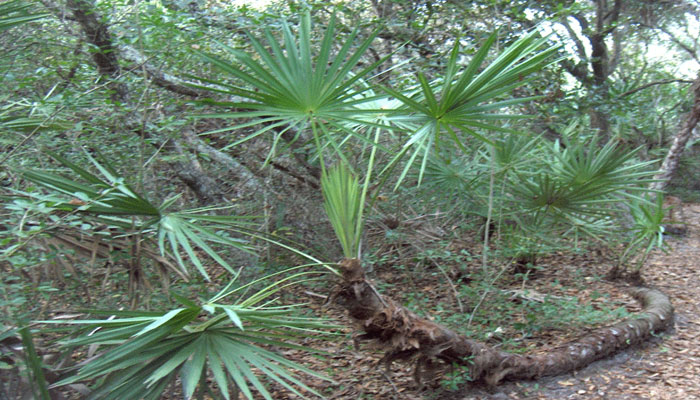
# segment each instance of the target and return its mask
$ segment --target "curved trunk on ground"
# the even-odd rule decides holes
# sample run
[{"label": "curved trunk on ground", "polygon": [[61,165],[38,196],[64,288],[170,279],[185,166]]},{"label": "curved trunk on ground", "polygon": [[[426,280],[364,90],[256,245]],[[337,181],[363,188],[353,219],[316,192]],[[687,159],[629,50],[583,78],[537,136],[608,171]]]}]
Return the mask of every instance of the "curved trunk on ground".
[{"label": "curved trunk on ground", "polygon": [[382,361],[388,365],[395,360],[415,361],[414,377],[418,383],[423,374],[432,372],[433,360],[441,360],[450,365],[454,363],[468,367],[472,380],[494,385],[506,379],[530,379],[542,376],[563,374],[583,367],[597,360],[647,339],[655,332],[663,330],[672,324],[673,308],[668,298],[661,292],[651,289],[635,289],[632,294],[644,305],[644,311],[624,321],[609,327],[599,329],[582,338],[541,354],[521,355],[499,351],[483,343],[469,339],[445,327],[420,317],[389,299],[382,297],[366,279],[358,259],[346,259],[340,263],[344,280],[330,298],[347,309],[351,317],[359,322],[364,334],[358,336],[357,340],[377,340],[387,349]]},{"label": "curved trunk on ground", "polygon": [[691,92],[694,97],[693,105],[687,117],[683,123],[679,131],[674,138],[671,146],[658,172],[653,179],[658,181],[652,184],[652,189],[660,190],[664,190],[669,181],[673,176],[677,168],[686,145],[693,133],[693,131],[700,121],[700,74],[693,83]]}]

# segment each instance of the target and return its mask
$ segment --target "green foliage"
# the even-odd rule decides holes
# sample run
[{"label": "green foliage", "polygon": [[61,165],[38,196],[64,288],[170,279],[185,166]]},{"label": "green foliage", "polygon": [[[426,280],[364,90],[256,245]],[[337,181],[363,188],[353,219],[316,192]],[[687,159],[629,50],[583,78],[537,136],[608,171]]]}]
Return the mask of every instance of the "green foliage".
[{"label": "green foliage", "polygon": [[463,363],[453,363],[450,368],[450,370],[446,373],[444,378],[441,382],[442,386],[450,390],[456,391],[472,380],[470,376],[470,366]]},{"label": "green foliage", "polygon": [[[190,399],[198,389],[202,393],[207,390],[206,375],[211,374],[222,396],[227,399],[236,398],[239,389],[248,398],[253,398],[251,387],[267,399],[273,399],[260,377],[278,383],[299,396],[305,397],[297,388],[319,395],[295,377],[297,372],[323,379],[327,378],[280,356],[261,346],[275,346],[300,350],[308,349],[290,342],[293,337],[311,334],[324,334],[319,329],[328,328],[328,324],[317,319],[294,316],[296,306],[274,306],[269,298],[285,287],[308,279],[309,272],[299,272],[279,280],[280,273],[237,287],[234,280],[208,301],[198,304],[180,296],[172,294],[184,307],[163,311],[92,311],[91,314],[109,316],[103,319],[42,321],[43,323],[77,325],[79,336],[66,338],[62,345],[68,348],[99,345],[103,349],[96,359],[78,367],[71,376],[56,384],[65,385],[81,381],[96,381],[89,398],[112,399],[138,398],[151,399],[161,398],[163,392],[177,377],[182,381],[184,397]],[[277,278],[275,282],[256,290],[253,286],[273,277]],[[224,298],[238,296],[232,304],[221,303]],[[230,384],[238,389],[233,396],[229,391]]]},{"label": "green foliage", "polygon": [[185,251],[191,263],[195,265],[200,274],[209,280],[209,276],[194,248],[197,247],[232,274],[236,271],[209,244],[224,245],[250,252],[252,248],[243,240],[232,237],[222,232],[241,233],[250,225],[244,217],[207,215],[212,211],[223,208],[208,207],[177,212],[170,212],[166,210],[174,202],[175,197],[158,206],[154,205],[145,197],[137,193],[104,159],[100,162],[88,154],[86,155],[103,177],[98,176],[60,156],[48,153],[74,174],[75,178],[79,178],[87,183],[82,183],[75,179],[36,170],[26,170],[20,171],[26,179],[41,185],[56,193],[70,197],[46,197],[37,193],[24,193],[25,196],[40,202],[50,201],[44,204],[55,210],[83,215],[87,218],[94,218],[95,223],[129,231],[134,235],[156,238],[162,257],[174,256],[180,269],[175,271],[185,278],[188,274],[188,268],[180,253],[181,249]]},{"label": "green foliage", "polygon": [[27,327],[26,327],[19,330],[25,355],[25,364],[26,362],[30,382],[32,382],[31,386],[34,398],[44,400],[49,400],[52,398],[49,394],[47,382],[44,375],[42,363],[40,356],[37,354],[31,333]]},{"label": "green foliage", "polygon": [[[521,146],[524,158],[501,155],[496,159],[502,160],[506,158],[524,161],[513,162],[517,167],[502,171],[504,182],[501,193],[497,195],[495,209],[500,211],[495,218],[500,225],[509,220],[515,222],[514,229],[507,230],[506,245],[516,245],[520,254],[534,254],[560,247],[571,238],[577,245],[580,238],[591,238],[600,240],[614,233],[624,232],[627,203],[638,200],[645,192],[654,175],[651,161],[642,161],[636,158],[637,150],[625,150],[612,140],[601,147],[596,140],[591,140],[587,145],[582,142],[568,142],[565,147],[559,142],[551,143],[543,142],[536,147]],[[522,247],[525,243],[533,251],[529,252]]]},{"label": "green foliage", "polygon": [[[219,266],[235,274],[228,250],[253,252],[250,239],[280,246],[333,271],[328,265],[259,230],[234,207],[198,207],[164,171],[186,156],[214,175],[227,193],[236,186],[212,157],[181,141],[180,130],[210,131],[198,138],[253,170],[270,162],[284,142],[294,148],[290,164],[275,171],[315,186],[317,175],[295,170],[294,160],[320,166],[325,207],[346,257],[359,257],[365,199],[370,199],[372,212],[405,218],[407,210],[419,217],[438,213],[447,226],[472,226],[458,235],[483,234],[467,216],[489,217],[495,237],[484,250],[507,259],[529,259],[563,249],[579,248],[581,238],[631,237],[621,262],[640,254],[639,269],[651,249],[662,246],[662,210],[645,198],[654,160],[661,155],[691,99],[676,70],[682,60],[650,60],[644,50],[656,43],[625,18],[615,29],[632,33],[622,41],[620,62],[600,90],[585,82],[575,87],[563,68],[545,68],[570,49],[559,36],[540,38],[536,32],[520,28],[535,14],[546,30],[574,14],[589,18],[596,9],[581,1],[561,6],[520,1],[505,9],[484,1],[465,8],[454,2],[429,3],[392,2],[392,13],[374,17],[364,2],[345,2],[328,13],[328,3],[312,1],[303,5],[271,6],[267,11],[210,2],[96,2],[94,10],[110,33],[122,71],[117,80],[130,92],[131,104],[114,105],[98,69],[90,64],[93,48],[83,37],[63,32],[82,32],[72,19],[45,18],[28,29],[9,29],[39,18],[35,3],[12,0],[0,3],[1,83],[0,103],[1,189],[6,212],[0,227],[4,276],[0,284],[3,320],[24,319],[44,303],[53,304],[57,290],[41,277],[35,286],[23,273],[71,252],[36,243],[69,233],[123,247],[108,254],[135,262],[144,257],[168,270],[164,274],[187,278],[193,265],[205,279]],[[259,305],[265,291],[230,306],[214,298],[200,304],[182,298],[183,307],[152,312],[110,312],[114,320],[73,321],[83,333],[67,345],[98,344],[104,353],[77,372],[107,396],[158,395],[158,390],[179,377],[190,397],[206,376],[215,378],[224,398],[231,383],[249,396],[254,389],[266,395],[258,376],[271,372],[274,380],[302,390],[289,370],[298,368],[251,343],[281,345],[287,334],[276,329],[297,322],[286,310]],[[512,299],[496,296],[492,306],[471,316],[439,314],[439,322],[476,324],[493,334],[501,321],[523,316],[515,325],[525,333],[572,324],[596,322],[603,317],[584,305],[553,298],[515,310]],[[178,94],[151,75],[154,70],[197,77],[211,99]],[[608,114],[611,129],[604,145],[575,123],[588,123],[591,110]],[[288,208],[286,191],[271,171],[266,178],[264,204],[252,200],[244,207],[267,210],[274,192]],[[464,264],[471,255],[425,250],[417,260]],[[390,228],[381,240],[401,251],[413,232]],[[387,182],[397,189],[392,205],[372,202]],[[480,300],[486,286],[462,287],[460,292],[474,302]],[[433,308],[430,298],[405,295],[414,307]],[[50,148],[62,168],[58,173],[38,149]],[[104,159],[78,150],[99,147],[118,169]],[[401,259],[397,269],[412,275],[416,266]],[[125,58],[127,46],[141,53],[137,60]],[[484,33],[490,27],[508,25],[509,32]],[[74,292],[78,279],[67,282],[60,292]],[[624,230],[628,203],[634,226]],[[289,233],[313,242],[301,229]],[[666,13],[646,13],[669,23]],[[209,117],[228,120],[213,128]],[[484,275],[473,285],[487,285],[490,276]],[[268,153],[264,162],[255,157],[259,149]],[[188,114],[196,114],[196,123],[185,121]],[[372,179],[375,162],[382,172]]]},{"label": "green foliage", "polygon": [[384,88],[388,93],[402,102],[406,108],[397,110],[401,113],[408,112],[415,127],[392,163],[397,161],[414,149],[396,185],[400,184],[419,155],[423,154],[418,181],[422,181],[431,149],[438,148],[441,140],[445,140],[444,135],[462,150],[466,150],[464,140],[459,137],[459,132],[489,143],[493,143],[479,132],[483,130],[511,133],[517,132],[497,125],[482,122],[515,119],[523,117],[512,113],[504,114],[491,114],[491,111],[501,109],[532,100],[532,98],[523,98],[492,102],[498,97],[526,83],[528,75],[543,68],[553,61],[549,59],[557,50],[557,46],[541,49],[546,42],[546,38],[538,38],[537,31],[525,35],[506,49],[482,71],[478,71],[498,35],[495,31],[474,56],[467,67],[460,71],[457,64],[459,53],[459,41],[452,49],[444,77],[430,84],[422,73],[418,73],[417,78],[420,89],[413,94],[404,94],[389,88]]},{"label": "green foliage", "polygon": [[621,150],[613,140],[599,149],[595,140],[587,145],[579,143],[568,144],[565,148],[558,141],[553,144],[545,162],[548,171],[539,173],[531,177],[518,176],[513,182],[514,193],[523,201],[524,208],[539,214],[548,213],[566,218],[576,218],[582,216],[604,216],[610,213],[610,204],[618,202],[626,198],[634,198],[637,193],[647,191],[646,187],[651,181],[654,172],[648,167],[653,163],[634,160],[636,150]]},{"label": "green foliage", "polygon": [[[432,202],[446,209],[463,210],[486,219],[490,203],[492,211],[490,222],[491,235],[495,236],[494,254],[510,259],[535,261],[537,257],[565,248],[578,247],[580,240],[587,238],[602,240],[612,234],[622,237],[626,231],[627,203],[641,199],[654,175],[653,162],[639,160],[638,149],[628,151],[613,139],[601,146],[595,138],[551,142],[540,136],[510,135],[490,145],[483,145],[470,157],[432,157],[426,169],[427,183]],[[574,125],[570,133],[572,137],[585,136]]]},{"label": "green foliage", "polygon": [[363,193],[357,179],[346,166],[340,164],[328,170],[322,177],[321,181],[324,200],[324,208],[340,242],[345,258],[359,258],[363,221]]},{"label": "green foliage", "polygon": [[[520,275],[524,282],[517,284],[517,289],[513,289],[513,282],[508,282],[499,275],[494,276],[493,271],[472,271],[469,275],[469,281],[454,282],[462,303],[469,306],[470,310],[466,312],[459,312],[452,298],[436,302],[435,295],[431,295],[408,281],[401,285],[401,298],[404,306],[421,315],[480,341],[496,343],[505,351],[524,352],[531,349],[524,348],[522,338],[532,337],[542,331],[564,331],[606,324],[627,317],[629,314],[622,303],[610,301],[585,302],[575,297],[554,294],[565,287],[556,282],[551,283],[551,290],[539,291],[525,288],[529,278],[527,274]],[[465,264],[464,255],[444,253],[440,256],[440,262],[447,267]],[[420,282],[421,274],[429,274],[424,270],[418,270],[414,267],[404,275],[411,274],[415,282]],[[437,256],[430,251],[420,255],[436,259]],[[595,300],[605,296],[598,293],[593,293],[590,300]],[[430,281],[436,277],[425,277]]]},{"label": "green foliage", "polygon": [[0,4],[0,32],[4,31],[16,26],[24,24],[28,22],[44,18],[49,14],[39,14],[32,13],[28,11],[32,9],[32,5],[26,3],[21,0],[9,0]]},{"label": "green foliage", "polygon": [[[277,128],[268,159],[273,155],[278,141],[285,132],[303,130],[310,126],[320,154],[323,148],[330,146],[342,158],[341,145],[353,132],[344,127],[343,123],[367,123],[358,119],[358,115],[369,112],[355,107],[369,99],[359,96],[369,88],[359,86],[360,81],[381,62],[376,62],[358,71],[354,71],[377,32],[365,38],[354,50],[358,29],[352,32],[337,52],[332,52],[336,38],[336,20],[333,16],[328,24],[317,55],[312,55],[311,18],[308,12],[302,15],[297,37],[286,22],[282,21],[282,47],[269,29],[264,30],[269,50],[254,36],[247,36],[255,51],[254,55],[220,44],[241,66],[233,64],[218,57],[201,52],[197,52],[203,59],[235,78],[243,82],[245,86],[200,78],[204,82],[217,86],[218,92],[237,97],[242,100],[233,102],[213,102],[216,106],[242,109],[249,111],[208,115],[208,117],[231,118],[255,118],[254,122],[231,126],[226,131],[262,124],[262,128],[226,147],[235,146]],[[334,130],[342,133],[340,140],[335,138]],[[205,89],[212,89],[207,86],[199,86]]]},{"label": "green foliage", "polygon": [[633,271],[639,271],[643,266],[648,257],[649,253],[655,248],[666,250],[668,246],[664,239],[664,218],[667,212],[663,204],[663,195],[657,194],[655,202],[651,202],[645,199],[630,202],[630,210],[634,223],[630,229],[632,237],[619,261],[618,266],[622,266],[633,257],[638,257]]}]

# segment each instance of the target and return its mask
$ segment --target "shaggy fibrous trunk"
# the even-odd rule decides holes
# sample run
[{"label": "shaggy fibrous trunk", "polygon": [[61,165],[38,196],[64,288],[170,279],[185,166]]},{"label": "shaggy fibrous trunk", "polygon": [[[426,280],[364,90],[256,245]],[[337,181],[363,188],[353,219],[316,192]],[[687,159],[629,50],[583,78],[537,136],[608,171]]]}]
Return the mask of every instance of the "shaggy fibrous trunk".
[{"label": "shaggy fibrous trunk", "polygon": [[434,360],[440,360],[450,365],[454,363],[467,367],[472,380],[494,385],[506,379],[530,379],[569,372],[583,367],[597,360],[645,340],[655,332],[663,330],[672,324],[673,308],[668,298],[661,292],[651,289],[635,289],[632,294],[644,305],[644,311],[610,327],[602,328],[580,339],[540,354],[520,355],[499,351],[483,343],[469,339],[445,327],[420,317],[389,299],[382,297],[366,279],[360,263],[357,259],[346,259],[341,262],[343,280],[332,296],[333,300],[347,309],[351,317],[357,321],[364,334],[357,336],[358,340],[376,340],[387,349],[382,361],[388,366],[395,360],[415,361],[414,376],[419,383],[423,374],[431,369]]}]

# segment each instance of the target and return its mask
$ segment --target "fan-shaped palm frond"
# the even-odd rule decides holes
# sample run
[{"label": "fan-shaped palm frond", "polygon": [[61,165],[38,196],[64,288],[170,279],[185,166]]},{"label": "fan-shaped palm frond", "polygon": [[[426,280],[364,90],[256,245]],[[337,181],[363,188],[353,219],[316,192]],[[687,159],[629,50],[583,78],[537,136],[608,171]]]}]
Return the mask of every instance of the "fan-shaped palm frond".
[{"label": "fan-shaped palm frond", "polygon": [[[89,399],[159,399],[166,387],[179,377],[181,381],[185,398],[190,399],[197,390],[201,392],[214,389],[208,387],[206,377],[210,374],[225,399],[238,398],[228,390],[232,385],[248,398],[253,399],[252,387],[268,400],[273,398],[263,381],[274,382],[301,397],[311,394],[321,396],[296,377],[299,373],[322,379],[330,380],[322,375],[289,360],[270,350],[270,346],[306,351],[313,351],[305,347],[292,343],[293,338],[310,334],[324,334],[324,330],[332,326],[315,318],[295,316],[295,306],[274,306],[268,299],[284,287],[313,279],[314,272],[297,272],[281,279],[281,275],[291,271],[284,271],[235,288],[235,279],[207,302],[198,304],[180,296],[173,295],[184,306],[164,312],[116,311],[94,311],[90,314],[111,316],[105,319],[49,321],[43,323],[79,326],[80,336],[64,340],[63,345],[69,348],[90,345],[106,348],[96,358],[76,369],[73,375],[55,384],[57,386],[83,381],[95,381]],[[275,281],[256,291],[250,288],[274,277]],[[223,298],[240,295],[231,305],[222,303]]]},{"label": "fan-shaped palm frond", "polygon": [[641,201],[634,199],[630,202],[630,210],[634,223],[630,230],[632,234],[632,238],[621,257],[618,265],[622,265],[631,258],[638,255],[638,258],[635,270],[641,269],[650,252],[655,248],[667,251],[668,245],[664,240],[664,219],[667,211],[664,207],[663,200],[663,195],[657,194],[655,203],[645,199]]},{"label": "fan-shaped palm frond", "polygon": [[[347,128],[347,123],[370,124],[359,115],[382,111],[356,107],[371,100],[373,96],[358,96],[370,87],[359,84],[364,77],[384,60],[379,60],[355,72],[363,55],[376,36],[376,31],[356,46],[357,29],[344,39],[344,44],[333,54],[333,44],[336,39],[336,20],[333,16],[327,26],[317,54],[313,55],[311,33],[311,18],[309,12],[302,14],[297,36],[287,22],[282,22],[282,45],[268,28],[265,32],[267,47],[255,37],[248,35],[255,53],[251,54],[220,44],[239,64],[235,64],[214,55],[198,52],[201,57],[238,81],[240,85],[198,78],[209,85],[200,88],[211,89],[212,85],[218,88],[218,92],[232,96],[236,101],[211,103],[218,106],[238,109],[243,111],[228,113],[224,112],[206,116],[225,118],[256,118],[252,121],[225,129],[232,130],[253,125],[263,125],[259,130],[229,145],[234,146],[271,131],[275,132],[274,144],[285,132],[310,130],[320,151],[328,146],[343,156],[339,151],[345,138],[356,135],[353,130]],[[366,140],[363,136],[357,135],[359,139]]]},{"label": "fan-shaped palm frond", "polygon": [[[81,181],[48,172],[35,170],[24,170],[20,171],[25,178],[66,197],[52,203],[51,207],[57,210],[78,213],[86,217],[94,218],[100,223],[125,229],[129,232],[157,240],[162,256],[173,255],[180,267],[180,274],[186,276],[189,271],[181,254],[182,249],[203,277],[210,279],[195,249],[200,249],[208,256],[230,272],[234,273],[233,268],[212,248],[213,244],[224,245],[250,252],[253,250],[245,240],[231,236],[250,225],[250,217],[226,216],[217,216],[209,215],[215,208],[210,207],[181,211],[167,211],[176,198],[165,201],[162,205],[157,206],[135,190],[104,159],[99,161],[86,153],[94,168],[100,172],[99,176],[60,156],[48,153],[63,165],[71,170]],[[24,193],[28,196],[38,198],[36,193]],[[220,232],[228,232],[232,233],[226,236]]]},{"label": "fan-shaped palm frond", "polygon": [[528,76],[555,61],[550,58],[557,51],[557,47],[544,47],[547,38],[539,38],[536,31],[522,37],[511,45],[483,70],[479,70],[498,34],[494,32],[474,56],[467,67],[460,71],[457,63],[459,56],[459,40],[454,46],[451,53],[444,78],[431,82],[421,73],[417,73],[417,85],[420,89],[410,94],[402,93],[394,89],[386,88],[387,93],[403,102],[404,107],[395,111],[399,113],[408,113],[417,126],[394,159],[394,163],[408,155],[408,161],[396,185],[398,187],[418,158],[422,158],[419,176],[419,183],[425,171],[431,150],[445,140],[451,141],[460,149],[465,149],[464,135],[492,144],[481,132],[488,131],[516,133],[512,130],[486,121],[492,121],[524,118],[524,116],[511,113],[493,114],[493,111],[506,108],[534,98],[522,98],[498,101],[494,100],[529,81]]},{"label": "fan-shaped palm frond", "polygon": [[600,148],[598,141],[594,139],[587,145],[580,143],[573,143],[564,148],[557,142],[554,146],[553,153],[557,158],[557,162],[552,165],[555,172],[560,179],[569,183],[576,191],[576,195],[589,197],[602,196],[615,192],[622,196],[630,197],[647,192],[649,184],[653,181],[649,167],[656,163],[656,159],[644,162],[634,160],[639,148],[631,151],[622,149],[613,139]]}]

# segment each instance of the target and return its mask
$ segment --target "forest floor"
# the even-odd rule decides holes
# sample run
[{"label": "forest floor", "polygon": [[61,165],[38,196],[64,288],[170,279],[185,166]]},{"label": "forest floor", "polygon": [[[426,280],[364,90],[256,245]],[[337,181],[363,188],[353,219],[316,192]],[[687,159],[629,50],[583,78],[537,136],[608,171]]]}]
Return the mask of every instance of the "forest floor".
[{"label": "forest floor", "polygon": [[[342,330],[343,337],[325,341],[310,338],[303,344],[329,352],[325,359],[310,358],[307,354],[294,351],[285,352],[286,356],[327,374],[335,380],[335,384],[312,379],[308,384],[331,399],[449,399],[453,400],[486,399],[700,399],[700,204],[685,204],[684,211],[688,231],[683,237],[668,237],[671,249],[668,253],[654,252],[646,264],[642,274],[647,286],[659,289],[668,294],[675,308],[675,326],[648,343],[629,349],[610,358],[598,361],[583,369],[569,374],[532,381],[507,382],[490,389],[462,382],[450,388],[443,383],[417,388],[412,376],[412,365],[395,361],[389,374],[377,363],[383,354],[366,344],[355,350],[351,337],[352,329]],[[527,289],[534,293],[552,293],[553,282],[567,288],[563,294],[587,301],[611,301],[624,304],[629,311],[639,311],[639,306],[626,295],[627,284],[600,279],[612,265],[612,258],[596,251],[574,257],[554,256],[542,261],[545,270],[540,277],[527,282]],[[399,299],[408,290],[423,291],[434,304],[453,299],[440,274],[433,273],[434,279],[412,279],[413,289],[399,276],[407,273],[378,268],[372,273],[382,293]],[[593,328],[589,326],[540,331],[524,340],[523,346],[536,351],[544,351],[575,339]],[[323,296],[308,292],[311,307],[340,325],[349,324],[349,319],[339,307],[322,308]],[[285,399],[288,395],[276,391],[275,398]],[[601,300],[591,294],[599,292],[607,294]],[[382,287],[379,283],[393,280],[397,282]]]}]

